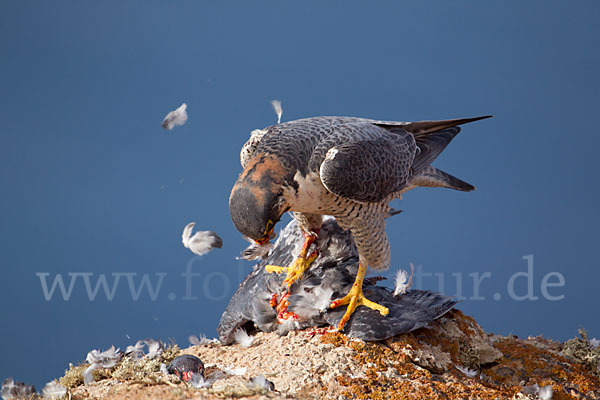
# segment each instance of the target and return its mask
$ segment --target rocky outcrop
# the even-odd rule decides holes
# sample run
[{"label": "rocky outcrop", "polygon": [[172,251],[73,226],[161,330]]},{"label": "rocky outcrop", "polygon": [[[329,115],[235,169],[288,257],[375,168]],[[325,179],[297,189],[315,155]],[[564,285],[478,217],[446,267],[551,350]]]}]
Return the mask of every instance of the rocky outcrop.
[{"label": "rocky outcrop", "polygon": [[[544,398],[551,390],[553,399],[600,399],[600,384],[597,360],[600,352],[585,336],[561,343],[539,337],[523,339],[486,333],[472,318],[454,309],[426,327],[379,342],[368,342],[326,329],[313,328],[291,332],[284,336],[273,333],[257,332],[249,348],[236,344],[226,346],[214,341],[181,350],[175,346],[163,351],[158,360],[130,360],[126,355],[112,369],[93,371],[97,382],[85,385],[80,375],[87,365],[74,367],[61,379],[72,399],[135,399],[150,398],[173,399],[239,398],[372,399],[524,399]],[[204,361],[206,387],[198,388],[160,370],[160,363],[166,364],[180,354],[193,354]],[[261,375],[274,384],[274,390],[251,379]]]}]

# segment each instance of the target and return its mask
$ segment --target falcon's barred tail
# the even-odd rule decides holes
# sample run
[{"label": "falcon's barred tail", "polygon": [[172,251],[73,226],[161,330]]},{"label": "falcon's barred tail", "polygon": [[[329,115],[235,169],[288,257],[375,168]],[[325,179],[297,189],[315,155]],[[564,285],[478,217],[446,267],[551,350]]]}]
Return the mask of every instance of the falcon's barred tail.
[{"label": "falcon's barred tail", "polygon": [[432,166],[429,166],[423,170],[420,174],[414,177],[410,181],[411,185],[423,187],[443,187],[466,192],[474,190],[474,186],[458,178],[447,173]]}]

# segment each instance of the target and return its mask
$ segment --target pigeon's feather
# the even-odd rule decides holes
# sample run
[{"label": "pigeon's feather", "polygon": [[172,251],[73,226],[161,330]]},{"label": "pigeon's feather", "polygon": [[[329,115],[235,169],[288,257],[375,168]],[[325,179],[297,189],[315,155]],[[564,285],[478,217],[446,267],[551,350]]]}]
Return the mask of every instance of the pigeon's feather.
[{"label": "pigeon's feather", "polygon": [[194,226],[195,226],[195,222],[189,222],[185,227],[182,234],[182,243],[185,245],[190,240]]},{"label": "pigeon's feather", "polygon": [[193,222],[186,225],[182,234],[182,242],[184,246],[192,251],[193,253],[201,256],[207,253],[214,248],[222,248],[222,240],[214,231],[199,231],[192,235],[191,234],[195,224]]},{"label": "pigeon's feather", "polygon": [[94,350],[90,351],[87,355],[86,360],[89,364],[95,364],[102,368],[112,368],[117,362],[121,356],[120,349],[113,346],[110,348],[103,352],[101,352],[98,350]]},{"label": "pigeon's feather", "polygon": [[456,365],[456,368],[466,376],[470,378],[472,378],[476,377],[479,373],[477,370],[471,369],[467,367],[463,367]]},{"label": "pigeon's feather", "polygon": [[235,341],[242,346],[242,347],[247,348],[251,346],[254,340],[254,338],[249,335],[248,334],[243,328],[238,328],[235,332]]},{"label": "pigeon's feather", "polygon": [[148,354],[146,354],[145,358],[148,359],[152,359],[156,358],[161,355],[164,347],[162,343],[163,342],[152,340],[154,339],[147,339],[143,342],[148,346]]},{"label": "pigeon's feather", "polygon": [[174,126],[179,126],[183,125],[187,122],[188,116],[186,111],[187,107],[186,103],[184,103],[174,111],[169,112],[162,122],[162,127],[167,130],[172,130]]},{"label": "pigeon's feather", "polygon": [[125,354],[128,355],[135,360],[139,359],[140,358],[144,355],[144,351],[143,349],[145,345],[145,342],[141,340],[138,340],[135,345],[131,345],[126,348]]},{"label": "pigeon's feather", "polygon": [[3,382],[0,392],[2,399],[7,400],[12,399],[16,400],[21,399],[28,399],[35,395],[36,391],[34,385],[28,385],[22,382],[16,382],[11,378],[6,378]]},{"label": "pigeon's feather", "polygon": [[277,121],[278,125],[281,121],[282,111],[281,101],[279,100],[272,100],[271,103],[274,110],[277,116]]},{"label": "pigeon's feather", "polygon": [[46,384],[42,390],[42,395],[45,400],[57,400],[62,398],[66,396],[67,392],[66,387],[55,381],[51,381]]},{"label": "pigeon's feather", "polygon": [[401,269],[399,269],[396,275],[395,279],[395,283],[394,296],[401,294],[405,294],[411,289],[412,285],[414,270],[414,266],[411,262],[410,266],[411,270],[410,275],[408,275],[408,272]]}]

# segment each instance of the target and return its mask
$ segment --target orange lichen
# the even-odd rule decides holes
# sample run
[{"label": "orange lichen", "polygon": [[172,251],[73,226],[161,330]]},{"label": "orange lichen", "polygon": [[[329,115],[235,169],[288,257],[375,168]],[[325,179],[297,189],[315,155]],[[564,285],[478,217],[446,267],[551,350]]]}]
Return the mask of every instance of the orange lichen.
[{"label": "orange lichen", "polygon": [[[397,336],[382,343],[374,343],[352,340],[339,333],[324,334],[321,341],[339,346],[347,346],[353,350],[353,358],[362,365],[369,366],[362,377],[339,376],[336,381],[346,389],[342,394],[350,398],[365,399],[450,399],[467,398],[486,399],[511,398],[523,390],[523,382],[527,385],[537,384],[541,386],[552,385],[555,399],[573,399],[582,394],[591,398],[600,398],[600,384],[585,365],[574,363],[550,348],[549,341],[538,343],[534,340],[526,341],[513,337],[497,340],[493,345],[487,344],[494,352],[494,362],[480,365],[477,343],[492,343],[486,334],[473,319],[458,311],[453,311],[443,318],[431,324],[428,328]],[[435,348],[448,356],[452,363],[443,371],[436,371],[437,365],[432,369],[424,369],[415,364],[415,356],[421,350]],[[482,372],[481,376],[469,378],[453,366],[471,366]]]},{"label": "orange lichen", "polygon": [[321,342],[327,344],[331,344],[335,346],[335,347],[339,347],[345,345],[348,341],[348,337],[340,332],[335,331],[333,332],[328,332],[324,333],[321,337]]}]

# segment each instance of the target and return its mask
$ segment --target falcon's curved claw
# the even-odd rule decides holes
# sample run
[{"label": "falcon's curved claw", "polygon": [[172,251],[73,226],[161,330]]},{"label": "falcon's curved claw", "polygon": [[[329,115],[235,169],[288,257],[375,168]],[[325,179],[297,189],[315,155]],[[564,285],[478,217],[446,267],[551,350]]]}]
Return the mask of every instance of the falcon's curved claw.
[{"label": "falcon's curved claw", "polygon": [[337,326],[338,331],[342,331],[346,323],[347,323],[357,307],[362,305],[380,312],[380,314],[385,316],[389,313],[389,309],[386,307],[367,299],[363,294],[362,287],[363,282],[366,271],[366,267],[359,263],[359,269],[354,283],[349,293],[342,298],[334,301],[330,304],[330,308],[334,308],[348,304],[347,310]]}]

